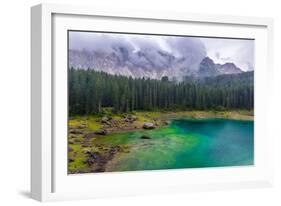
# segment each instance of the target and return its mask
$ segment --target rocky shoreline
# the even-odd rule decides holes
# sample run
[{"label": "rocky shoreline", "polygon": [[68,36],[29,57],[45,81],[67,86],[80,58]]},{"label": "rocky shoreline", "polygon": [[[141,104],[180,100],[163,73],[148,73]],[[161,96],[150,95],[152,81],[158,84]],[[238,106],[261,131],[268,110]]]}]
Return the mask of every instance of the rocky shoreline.
[{"label": "rocky shoreline", "polygon": [[[126,115],[124,118],[116,120],[116,119],[106,116],[102,117],[98,122],[102,124],[102,128],[95,131],[89,129],[86,124],[82,124],[78,126],[69,126],[69,153],[73,154],[69,156],[69,163],[74,162],[77,152],[73,151],[72,146],[77,144],[82,146],[83,159],[83,163],[88,168],[84,170],[69,171],[70,174],[79,173],[104,172],[106,168],[106,164],[114,158],[116,154],[121,153],[125,153],[129,152],[129,148],[125,146],[113,145],[94,145],[92,142],[93,138],[101,138],[106,135],[111,133],[132,131],[144,129],[154,129],[161,126],[168,124],[162,121],[146,122],[142,124],[136,124],[138,118],[134,115]],[[139,137],[145,139],[150,139],[150,137],[144,136]]]},{"label": "rocky shoreline", "polygon": [[[143,118],[142,116],[128,114],[118,118],[105,115],[95,120],[100,127],[98,129],[94,130],[89,127],[89,122],[80,122],[76,125],[69,125],[68,132],[69,132],[68,141],[69,145],[68,148],[68,161],[71,166],[69,169],[69,174],[99,172],[104,172],[108,163],[115,158],[117,154],[127,153],[130,152],[130,146],[118,145],[97,144],[94,140],[99,138],[103,138],[109,134],[133,131],[142,130],[149,130],[159,128],[169,124],[170,120],[178,118],[223,118],[245,120],[252,120],[254,116],[235,113],[213,113],[201,112],[193,113],[183,112],[179,114],[175,113],[165,113],[158,116],[154,115],[154,117],[147,115]],[[150,136],[143,135],[138,138],[148,141],[152,138]]]}]

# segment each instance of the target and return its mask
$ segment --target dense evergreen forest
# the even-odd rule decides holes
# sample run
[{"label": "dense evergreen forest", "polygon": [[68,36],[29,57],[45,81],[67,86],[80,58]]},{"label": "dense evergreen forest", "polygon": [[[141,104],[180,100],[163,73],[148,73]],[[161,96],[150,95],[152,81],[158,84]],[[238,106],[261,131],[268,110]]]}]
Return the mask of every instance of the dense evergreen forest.
[{"label": "dense evergreen forest", "polygon": [[239,74],[228,75],[224,75],[213,77],[209,77],[202,79],[187,78],[181,82],[169,81],[168,77],[164,77],[160,80],[139,78],[135,79],[131,77],[119,76],[97,71],[90,69],[86,70],[69,68],[69,114],[72,115],[98,114],[102,112],[102,108],[107,107],[111,107],[115,113],[129,112],[136,110],[143,110],[147,111],[152,110],[213,110],[236,109],[253,109],[253,72],[247,72]]}]

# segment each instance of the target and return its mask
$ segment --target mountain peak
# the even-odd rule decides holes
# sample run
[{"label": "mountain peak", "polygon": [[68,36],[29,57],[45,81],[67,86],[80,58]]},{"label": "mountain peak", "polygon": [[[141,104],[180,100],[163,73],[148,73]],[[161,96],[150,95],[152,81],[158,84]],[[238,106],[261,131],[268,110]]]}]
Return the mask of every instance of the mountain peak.
[{"label": "mountain peak", "polygon": [[226,63],[224,64],[219,66],[218,68],[221,73],[226,74],[233,74],[242,73],[243,71],[233,63]]},{"label": "mountain peak", "polygon": [[217,70],[216,66],[214,62],[211,58],[207,57],[205,57],[201,62],[199,66],[198,75],[199,77],[214,76],[218,75],[220,73]]},{"label": "mountain peak", "polygon": [[144,49],[133,52],[124,46],[115,46],[110,50],[106,51],[92,50],[69,50],[69,63],[70,67],[85,69],[92,69],[106,72],[110,74],[115,74],[127,76],[131,76],[134,78],[140,78],[144,77],[147,78],[160,79],[164,76],[169,76],[169,78],[173,78],[179,81],[185,76],[195,76],[199,77],[216,76],[222,74],[232,74],[243,73],[234,63],[216,64],[214,62],[211,58],[202,54],[198,54],[196,55],[192,54],[188,57],[177,56],[163,50],[151,49]]},{"label": "mountain peak", "polygon": [[228,62],[224,64],[215,64],[213,60],[209,57],[207,55],[201,62],[199,66],[198,75],[198,77],[215,76],[223,74],[236,74],[244,72],[233,63],[232,62]]},{"label": "mountain peak", "polygon": [[210,57],[206,56],[202,61],[203,62],[207,62],[214,63],[212,59]]}]

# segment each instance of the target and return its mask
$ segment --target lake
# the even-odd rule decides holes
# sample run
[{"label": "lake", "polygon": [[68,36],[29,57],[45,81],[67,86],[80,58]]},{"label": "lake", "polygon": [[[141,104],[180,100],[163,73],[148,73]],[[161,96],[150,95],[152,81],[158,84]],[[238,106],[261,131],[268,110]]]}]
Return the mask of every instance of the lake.
[{"label": "lake", "polygon": [[254,128],[253,121],[246,121],[223,119],[178,119],[173,121],[167,126],[152,130],[142,130],[131,132],[127,132],[115,134],[110,134],[95,140],[97,144],[114,145],[120,145],[129,148],[127,152],[118,154],[107,164],[106,171],[127,171],[187,168],[195,168],[227,166],[234,166],[253,165],[254,161]]}]

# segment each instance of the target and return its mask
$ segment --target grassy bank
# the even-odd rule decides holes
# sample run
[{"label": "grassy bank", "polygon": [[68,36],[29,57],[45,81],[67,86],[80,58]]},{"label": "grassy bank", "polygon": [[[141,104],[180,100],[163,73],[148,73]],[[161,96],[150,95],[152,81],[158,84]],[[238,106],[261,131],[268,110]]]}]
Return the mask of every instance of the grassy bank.
[{"label": "grassy bank", "polygon": [[254,118],[253,111],[245,110],[235,110],[233,111],[172,111],[174,112],[166,111],[138,111],[130,113],[118,114],[105,113],[104,115],[77,116],[70,117],[69,122],[69,126],[74,127],[78,127],[82,125],[86,125],[90,130],[98,130],[104,128],[105,125],[101,122],[103,116],[109,116],[117,123],[116,127],[122,129],[126,130],[128,126],[125,122],[121,121],[128,115],[133,115],[137,117],[137,120],[132,123],[131,128],[141,128],[145,122],[153,122],[157,124],[161,125],[161,122],[171,120],[169,119],[184,118],[222,118],[238,120],[253,120]]}]

